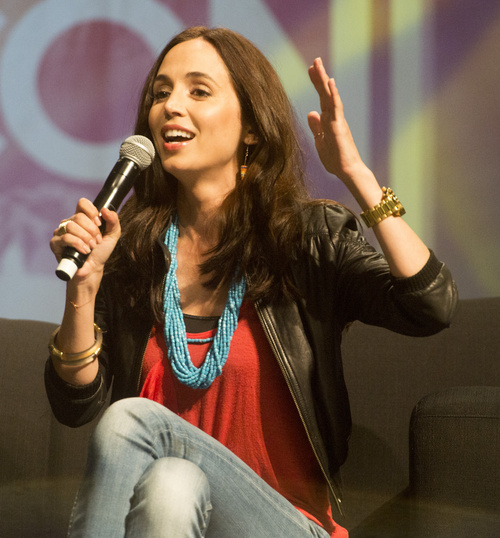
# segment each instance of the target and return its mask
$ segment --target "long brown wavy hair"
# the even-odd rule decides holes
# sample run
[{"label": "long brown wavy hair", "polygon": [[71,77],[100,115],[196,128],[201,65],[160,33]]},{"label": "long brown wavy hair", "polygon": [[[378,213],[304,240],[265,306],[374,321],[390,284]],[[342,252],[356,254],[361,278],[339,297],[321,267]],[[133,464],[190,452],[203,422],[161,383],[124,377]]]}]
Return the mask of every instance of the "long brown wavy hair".
[{"label": "long brown wavy hair", "polygon": [[[209,258],[201,266],[201,272],[210,276],[207,286],[214,287],[227,282],[237,273],[247,275],[247,298],[265,301],[278,301],[296,294],[290,275],[290,268],[301,242],[303,231],[301,211],[310,200],[305,183],[303,157],[298,141],[295,115],[277,74],[265,56],[246,38],[226,28],[208,28],[199,26],[187,29],[172,39],[158,57],[144,84],[134,133],[153,139],[147,119],[153,102],[153,84],[158,70],[166,54],[179,43],[198,38],[204,39],[215,48],[228,69],[241,106],[243,122],[251,127],[259,142],[252,146],[246,176],[225,199],[215,218],[218,231],[218,243],[209,253]],[[166,226],[176,205],[177,180],[163,169],[157,155],[152,165],[144,171],[136,183],[133,194],[120,212],[122,236],[107,266],[107,273],[112,272],[133,304],[153,309],[156,319],[162,320],[163,280],[165,266],[157,240]]]}]

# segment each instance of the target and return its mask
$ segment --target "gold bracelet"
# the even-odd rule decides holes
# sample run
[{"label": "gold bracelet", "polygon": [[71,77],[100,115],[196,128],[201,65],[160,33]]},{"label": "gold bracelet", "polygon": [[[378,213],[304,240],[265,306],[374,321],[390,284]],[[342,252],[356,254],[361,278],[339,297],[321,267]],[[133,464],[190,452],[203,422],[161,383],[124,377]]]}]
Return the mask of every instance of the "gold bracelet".
[{"label": "gold bracelet", "polygon": [[71,361],[63,360],[56,356],[57,355],[52,355],[52,359],[58,363],[58,364],[73,367],[80,367],[85,366],[93,362],[98,358],[98,354],[92,354],[86,358],[79,360],[75,360]]},{"label": "gold bracelet", "polygon": [[391,188],[382,187],[383,194],[381,202],[372,208],[361,213],[361,216],[368,227],[372,227],[386,218],[390,216],[403,216],[406,212],[402,204],[394,193]]},{"label": "gold bracelet", "polygon": [[84,351],[76,353],[69,353],[59,350],[56,346],[56,338],[60,328],[59,326],[52,334],[48,346],[51,356],[61,364],[76,366],[83,366],[92,362],[97,358],[100,353],[102,347],[103,337],[102,331],[98,325],[94,323],[95,341],[91,347]]},{"label": "gold bracelet", "polygon": [[79,310],[77,309],[80,308],[89,304],[93,302],[94,300],[94,298],[89,301],[83,304],[78,305],[74,302],[70,300],[69,303],[73,306],[75,310]]}]

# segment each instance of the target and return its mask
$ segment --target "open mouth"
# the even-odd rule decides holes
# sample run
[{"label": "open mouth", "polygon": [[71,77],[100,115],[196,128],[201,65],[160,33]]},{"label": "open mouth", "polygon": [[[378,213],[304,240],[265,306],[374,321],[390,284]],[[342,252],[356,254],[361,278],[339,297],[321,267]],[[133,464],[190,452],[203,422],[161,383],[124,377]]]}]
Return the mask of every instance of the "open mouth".
[{"label": "open mouth", "polygon": [[194,139],[194,134],[187,131],[176,129],[166,129],[162,134],[164,140],[168,143],[174,143],[185,142]]}]

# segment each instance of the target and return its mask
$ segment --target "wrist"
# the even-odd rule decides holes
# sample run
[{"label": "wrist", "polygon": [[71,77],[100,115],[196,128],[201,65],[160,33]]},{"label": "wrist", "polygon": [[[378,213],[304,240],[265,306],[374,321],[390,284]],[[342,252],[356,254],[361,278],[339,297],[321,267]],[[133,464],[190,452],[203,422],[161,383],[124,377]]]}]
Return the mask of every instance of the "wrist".
[{"label": "wrist", "polygon": [[96,297],[102,277],[79,279],[76,277],[67,283],[66,292],[66,297],[67,301],[71,301],[77,304],[81,304],[89,302],[91,299]]},{"label": "wrist", "polygon": [[406,211],[398,198],[390,188],[382,187],[382,197],[381,201],[369,209],[362,212],[361,216],[364,222],[368,227],[372,227],[390,216],[399,217],[404,215]]},{"label": "wrist", "polygon": [[370,209],[381,201],[381,188],[375,176],[371,170],[364,165],[363,168],[359,168],[356,173],[345,177],[341,179],[357,202],[363,212],[364,211]]},{"label": "wrist", "polygon": [[67,290],[66,297],[66,302],[64,315],[65,317],[69,316],[69,319],[75,319],[75,315],[80,319],[83,317],[93,320],[96,296],[96,292],[93,290],[85,290],[79,289],[75,291]]}]

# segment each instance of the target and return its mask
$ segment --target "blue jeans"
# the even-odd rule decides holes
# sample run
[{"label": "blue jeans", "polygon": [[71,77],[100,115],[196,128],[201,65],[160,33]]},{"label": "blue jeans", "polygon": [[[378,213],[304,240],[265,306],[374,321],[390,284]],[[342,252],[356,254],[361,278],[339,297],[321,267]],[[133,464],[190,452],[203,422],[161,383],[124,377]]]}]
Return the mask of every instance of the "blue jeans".
[{"label": "blue jeans", "polygon": [[230,451],[210,436],[185,421],[161,405],[144,398],[128,398],[113,404],[104,414],[91,438],[86,473],[76,500],[69,532],[70,537],[108,538],[121,537],[167,537],[268,538],[328,537],[328,532],[309,520]]}]

